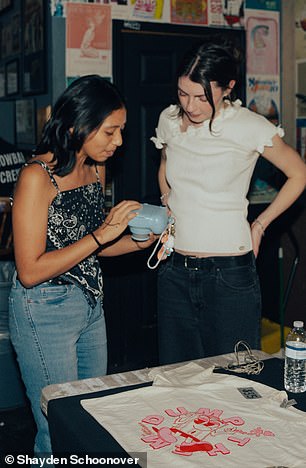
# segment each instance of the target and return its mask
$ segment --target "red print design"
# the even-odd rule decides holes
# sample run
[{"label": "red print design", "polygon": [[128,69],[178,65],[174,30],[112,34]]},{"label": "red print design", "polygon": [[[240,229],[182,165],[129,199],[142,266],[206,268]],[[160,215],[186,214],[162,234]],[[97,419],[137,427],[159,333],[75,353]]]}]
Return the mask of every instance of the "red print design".
[{"label": "red print design", "polygon": [[[231,452],[229,448],[231,443],[239,447],[243,447],[249,443],[253,437],[268,437],[275,436],[274,432],[257,427],[248,431],[238,428],[245,425],[245,421],[240,416],[234,416],[227,418],[222,418],[223,410],[204,408],[200,408],[195,412],[191,412],[182,407],[178,407],[174,410],[169,408],[164,410],[165,416],[161,415],[148,415],[139,423],[142,431],[141,440],[155,450],[158,450],[165,447],[170,447],[173,454],[184,456],[190,456],[196,452],[200,452],[207,453],[208,456],[229,455]],[[224,434],[226,446],[222,443],[212,443],[214,437]]]}]

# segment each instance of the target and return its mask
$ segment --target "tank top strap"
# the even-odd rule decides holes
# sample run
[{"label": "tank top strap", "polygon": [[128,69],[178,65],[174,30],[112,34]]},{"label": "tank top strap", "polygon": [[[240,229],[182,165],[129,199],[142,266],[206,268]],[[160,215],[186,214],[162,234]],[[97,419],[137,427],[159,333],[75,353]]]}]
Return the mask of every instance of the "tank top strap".
[{"label": "tank top strap", "polygon": [[97,166],[97,164],[95,164],[95,169],[97,180],[97,182],[100,182],[100,178]]},{"label": "tank top strap", "polygon": [[51,170],[49,166],[43,161],[39,160],[34,160],[36,161],[31,161],[26,163],[25,166],[36,163],[40,165],[48,174],[52,183],[56,189],[59,195],[60,191],[60,190]]}]

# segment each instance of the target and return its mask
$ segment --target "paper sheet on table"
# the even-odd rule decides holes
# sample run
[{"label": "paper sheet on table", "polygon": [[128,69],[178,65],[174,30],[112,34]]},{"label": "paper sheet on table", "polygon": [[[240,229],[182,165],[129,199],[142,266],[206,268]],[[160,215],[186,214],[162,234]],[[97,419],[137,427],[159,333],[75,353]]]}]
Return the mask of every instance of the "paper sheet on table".
[{"label": "paper sheet on table", "polygon": [[[306,414],[292,408],[286,409],[279,407],[286,394],[256,382],[231,375],[213,374],[212,369],[204,370],[194,362],[173,370],[151,373],[154,380],[152,387],[146,387],[109,396],[81,401],[82,406],[113,436],[129,454],[147,452],[149,468],[174,466],[184,468],[204,466],[219,468],[233,467],[238,468],[266,468],[276,466],[295,468],[305,468],[306,452],[305,436],[306,430]],[[238,389],[249,389],[258,394],[260,398],[246,399]]]}]

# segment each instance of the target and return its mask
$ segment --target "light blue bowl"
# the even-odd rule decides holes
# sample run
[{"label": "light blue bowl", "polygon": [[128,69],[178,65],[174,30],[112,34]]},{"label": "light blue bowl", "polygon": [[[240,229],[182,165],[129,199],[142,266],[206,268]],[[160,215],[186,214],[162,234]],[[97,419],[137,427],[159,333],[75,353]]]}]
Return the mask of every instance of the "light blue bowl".
[{"label": "light blue bowl", "polygon": [[140,209],[141,210],[137,210],[138,214],[136,217],[129,221],[128,225],[132,234],[132,238],[137,241],[143,241],[148,240],[151,232],[155,234],[161,234],[167,226],[168,222],[167,208],[163,206],[157,206],[144,203]]}]

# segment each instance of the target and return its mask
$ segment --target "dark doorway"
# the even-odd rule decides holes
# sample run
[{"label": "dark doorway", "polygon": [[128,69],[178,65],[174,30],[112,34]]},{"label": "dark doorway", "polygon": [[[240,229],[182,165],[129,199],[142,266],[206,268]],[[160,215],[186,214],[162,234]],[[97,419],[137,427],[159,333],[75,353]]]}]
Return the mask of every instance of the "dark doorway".
[{"label": "dark doorway", "polygon": [[[114,170],[114,196],[116,202],[125,198],[130,198],[149,203],[159,204],[159,192],[157,182],[157,170],[159,163],[159,155],[150,139],[155,133],[155,129],[161,110],[170,104],[175,102],[175,92],[174,79],[177,66],[183,55],[194,43],[211,35],[222,35],[236,42],[243,52],[245,48],[245,35],[243,30],[209,28],[205,27],[190,27],[163,24],[120,21],[113,21],[113,71],[114,81],[121,91],[127,102],[128,117],[125,135],[125,143],[121,157],[117,157]],[[245,94],[244,77],[244,71],[242,67],[240,83],[237,88],[237,95],[244,101]]]},{"label": "dark doorway", "polygon": [[[157,181],[157,174],[160,156],[149,138],[154,135],[159,115],[162,109],[175,101],[174,79],[177,65],[185,51],[195,42],[210,34],[222,34],[237,42],[243,51],[245,47],[243,30],[180,26],[152,23],[113,21],[113,71],[114,81],[126,99],[128,115],[126,130],[124,132],[124,145],[112,161],[113,195],[114,203],[127,199],[133,199],[143,202],[159,204],[159,191]],[[104,305],[108,330],[109,354],[109,372],[139,368],[158,364],[156,324],[156,270],[148,270],[146,263],[152,249],[141,253],[131,254],[116,258],[104,259],[102,264],[105,278],[105,300]],[[244,101],[244,70],[241,70],[241,84],[237,94]]]}]

